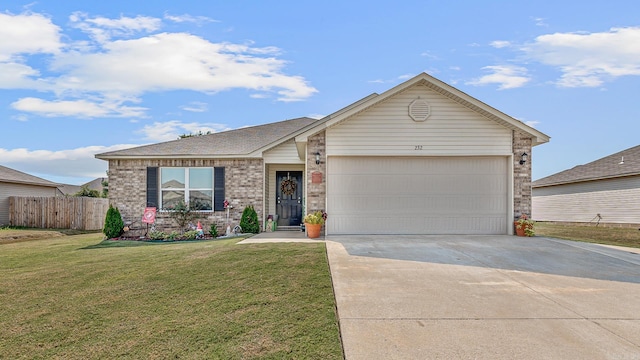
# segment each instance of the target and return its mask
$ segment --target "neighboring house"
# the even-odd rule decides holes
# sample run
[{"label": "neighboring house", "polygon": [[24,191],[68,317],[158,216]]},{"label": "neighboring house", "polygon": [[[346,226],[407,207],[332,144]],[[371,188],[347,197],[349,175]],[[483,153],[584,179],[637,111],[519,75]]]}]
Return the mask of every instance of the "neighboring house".
[{"label": "neighboring house", "polygon": [[89,189],[98,191],[102,195],[104,189],[103,182],[109,179],[104,177],[100,177],[95,179],[84,184],[80,185],[60,184],[58,187],[58,195],[73,196],[82,190],[82,188],[86,186]]},{"label": "neighboring house", "polygon": [[102,194],[104,189],[103,182],[108,180],[108,179],[104,177],[100,177],[81,185],[81,187],[85,186],[89,188],[91,190],[95,190]]},{"label": "neighboring house", "polygon": [[76,185],[64,184],[60,184],[58,187],[58,195],[67,196],[72,196],[81,191],[82,187],[83,186]]},{"label": "neighboring house", "polygon": [[580,165],[533,182],[533,206],[532,215],[535,220],[543,221],[622,224],[640,224],[640,146],[636,146],[594,161],[584,165]]},{"label": "neighboring house", "polygon": [[0,225],[9,225],[9,197],[13,196],[26,197],[49,197],[56,196],[58,184],[49,181],[41,178],[18,171],[4,166],[0,166]]},{"label": "neighboring house", "polygon": [[[109,161],[109,201],[119,209],[127,222],[140,220],[146,206],[166,208],[178,199],[196,201],[208,208],[204,222],[226,227],[225,198],[231,205],[230,222],[237,225],[245,205],[253,205],[262,221],[266,222],[268,215],[278,215],[279,226],[299,226],[304,213],[325,209],[329,216],[325,228],[327,234],[513,234],[513,220],[521,214],[531,212],[531,161],[521,162],[523,153],[531,154],[531,147],[550,141],[548,136],[433,77],[423,73],[381,94],[374,94],[319,120],[302,118],[99,154],[95,157]],[[157,219],[160,226],[171,226],[167,215],[160,212]]]}]

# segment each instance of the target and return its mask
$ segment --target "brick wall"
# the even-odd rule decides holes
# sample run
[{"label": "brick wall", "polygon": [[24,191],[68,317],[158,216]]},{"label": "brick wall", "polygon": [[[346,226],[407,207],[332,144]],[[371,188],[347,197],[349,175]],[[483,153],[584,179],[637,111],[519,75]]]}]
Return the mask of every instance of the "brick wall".
[{"label": "brick wall", "polygon": [[[533,158],[531,153],[532,145],[532,139],[517,131],[513,132],[513,148],[514,194],[514,219],[518,219],[523,214],[530,216],[532,207],[531,166]],[[521,156],[525,151],[528,155],[527,163],[520,165]]]},{"label": "brick wall", "polygon": [[[326,210],[326,150],[325,133],[324,131],[308,138],[307,147],[307,195],[305,213],[308,214],[313,212]],[[322,175],[322,183],[312,183],[312,174],[319,171]],[[320,151],[321,157],[320,164],[316,164],[316,153]],[[324,234],[324,225],[323,227],[322,234]]]},{"label": "brick wall", "polygon": [[[191,160],[187,159],[168,159],[164,160],[109,160],[109,199],[111,204],[118,207],[126,223],[134,223],[133,228],[143,226],[140,221],[146,206],[146,167],[225,167],[225,196],[233,207],[229,215],[232,225],[239,224],[244,206],[253,205],[258,215],[258,219],[262,218],[263,201],[262,199],[264,182],[263,175],[263,159],[206,160],[202,159]],[[205,215],[200,221],[207,232],[212,223],[217,223],[220,235],[226,231],[226,211],[216,211]],[[164,231],[176,229],[176,225],[168,215],[158,211],[156,225],[159,229]]]}]

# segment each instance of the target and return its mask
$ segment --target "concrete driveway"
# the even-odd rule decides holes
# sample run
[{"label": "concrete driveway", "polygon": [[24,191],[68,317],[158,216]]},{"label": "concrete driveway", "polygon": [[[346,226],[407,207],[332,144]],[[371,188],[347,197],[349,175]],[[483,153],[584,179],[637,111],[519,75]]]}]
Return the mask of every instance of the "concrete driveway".
[{"label": "concrete driveway", "polygon": [[596,245],[543,238],[521,238],[513,236],[328,236],[326,240],[345,354],[347,360],[362,359],[640,359],[640,254]]}]

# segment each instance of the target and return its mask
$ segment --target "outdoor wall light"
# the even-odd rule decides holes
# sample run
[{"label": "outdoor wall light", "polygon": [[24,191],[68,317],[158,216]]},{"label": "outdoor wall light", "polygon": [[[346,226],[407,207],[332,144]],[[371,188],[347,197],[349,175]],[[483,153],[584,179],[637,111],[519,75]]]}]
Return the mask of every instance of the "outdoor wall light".
[{"label": "outdoor wall light", "polygon": [[316,152],[315,155],[315,160],[316,164],[320,164],[320,156],[321,156],[319,152]]},{"label": "outdoor wall light", "polygon": [[519,162],[520,165],[524,165],[526,163],[528,156],[529,155],[525,152],[523,152],[521,156],[521,158]]}]

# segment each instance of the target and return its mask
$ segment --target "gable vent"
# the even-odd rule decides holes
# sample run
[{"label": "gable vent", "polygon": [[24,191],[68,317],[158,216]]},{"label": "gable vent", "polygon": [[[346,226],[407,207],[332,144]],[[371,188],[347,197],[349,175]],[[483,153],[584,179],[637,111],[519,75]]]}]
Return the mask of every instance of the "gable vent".
[{"label": "gable vent", "polygon": [[416,99],[410,103],[409,108],[409,115],[414,121],[419,122],[425,121],[430,115],[430,105],[424,100],[420,99]]}]

